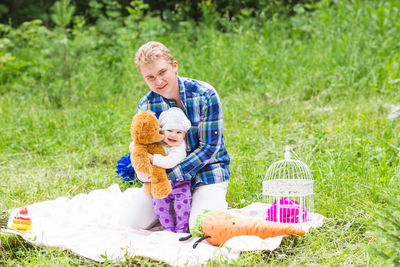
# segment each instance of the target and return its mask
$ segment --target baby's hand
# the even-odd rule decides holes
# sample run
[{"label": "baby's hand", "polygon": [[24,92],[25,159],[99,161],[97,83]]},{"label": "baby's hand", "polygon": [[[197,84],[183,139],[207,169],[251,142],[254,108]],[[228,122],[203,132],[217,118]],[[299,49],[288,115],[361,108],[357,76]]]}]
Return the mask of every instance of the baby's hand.
[{"label": "baby's hand", "polygon": [[148,153],[148,157],[151,163],[153,163],[153,160],[154,156],[152,154]]},{"label": "baby's hand", "polygon": [[134,145],[134,141],[132,141],[129,146],[129,150],[131,154],[133,153]]},{"label": "baby's hand", "polygon": [[136,172],[137,178],[140,182],[144,183],[147,182],[151,182],[151,176],[145,174],[140,172]]}]

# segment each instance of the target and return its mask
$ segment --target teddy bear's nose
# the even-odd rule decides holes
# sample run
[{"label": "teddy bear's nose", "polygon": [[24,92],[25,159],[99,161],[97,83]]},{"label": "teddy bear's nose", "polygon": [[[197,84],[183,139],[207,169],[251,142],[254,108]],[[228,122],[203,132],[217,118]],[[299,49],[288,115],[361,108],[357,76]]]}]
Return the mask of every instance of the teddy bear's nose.
[{"label": "teddy bear's nose", "polygon": [[159,132],[160,135],[163,135],[163,130],[160,129]]}]

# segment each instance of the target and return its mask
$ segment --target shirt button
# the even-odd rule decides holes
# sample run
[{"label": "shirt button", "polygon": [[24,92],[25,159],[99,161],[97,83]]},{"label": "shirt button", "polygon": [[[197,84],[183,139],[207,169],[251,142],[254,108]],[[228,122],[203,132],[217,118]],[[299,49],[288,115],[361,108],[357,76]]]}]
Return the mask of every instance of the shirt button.
[{"label": "shirt button", "polygon": [[218,134],[218,132],[216,131],[213,133]]}]

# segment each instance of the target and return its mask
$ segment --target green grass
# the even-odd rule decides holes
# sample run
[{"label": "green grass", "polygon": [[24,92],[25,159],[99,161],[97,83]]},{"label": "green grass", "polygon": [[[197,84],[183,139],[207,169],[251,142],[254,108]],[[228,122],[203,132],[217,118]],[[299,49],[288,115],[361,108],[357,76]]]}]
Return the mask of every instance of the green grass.
[{"label": "green grass", "polygon": [[[393,120],[386,119],[392,105],[400,105],[400,90],[399,48],[400,30],[399,3],[394,1],[347,1],[330,5],[324,0],[314,12],[300,14],[284,20],[279,19],[264,21],[252,19],[233,25],[231,31],[221,32],[203,25],[188,29],[177,29],[168,36],[154,36],[171,48],[179,63],[179,74],[210,82],[218,91],[224,108],[224,137],[231,159],[231,176],[227,199],[231,207],[237,208],[262,199],[261,184],[267,169],[273,162],[282,159],[284,146],[290,144],[302,160],[311,167],[315,181],[315,211],[332,220],[306,236],[286,239],[277,251],[245,253],[235,265],[343,265],[382,265],[386,262],[371,249],[378,237],[373,226],[378,216],[374,213],[386,207],[386,202],[380,195],[398,191],[400,174],[400,118]],[[71,76],[73,92],[70,102],[67,97],[66,84],[58,68],[61,61],[56,54],[47,55],[45,49],[55,50],[54,37],[44,35],[47,42],[29,38],[36,45],[8,49],[21,62],[29,63],[23,72],[10,74],[0,87],[0,201],[6,209],[64,196],[72,197],[78,194],[118,183],[122,188],[126,188],[115,175],[114,170],[117,160],[126,153],[130,142],[129,127],[139,99],[148,89],[138,74],[133,63],[134,50],[146,40],[130,40],[123,30],[108,43],[89,31],[84,34],[76,35],[70,47],[70,58],[76,58]],[[102,265],[64,251],[33,247],[19,238],[1,235],[0,262],[12,265],[49,266],[55,259],[61,266],[76,265]],[[12,72],[10,65],[0,65],[5,70]]]}]

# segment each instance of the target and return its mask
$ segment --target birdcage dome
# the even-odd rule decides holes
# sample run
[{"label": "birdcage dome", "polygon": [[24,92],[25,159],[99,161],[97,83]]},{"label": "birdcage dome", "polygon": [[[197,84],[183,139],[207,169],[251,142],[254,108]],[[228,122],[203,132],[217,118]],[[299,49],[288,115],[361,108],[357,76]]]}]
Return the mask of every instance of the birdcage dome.
[{"label": "birdcage dome", "polygon": [[292,223],[301,223],[307,221],[307,213],[313,212],[313,183],[314,181],[309,167],[303,162],[298,159],[291,159],[291,152],[294,153],[290,147],[285,147],[285,159],[273,163],[268,169],[266,173],[265,178],[262,184],[263,191],[266,201],[271,207],[268,211],[267,220]]}]

